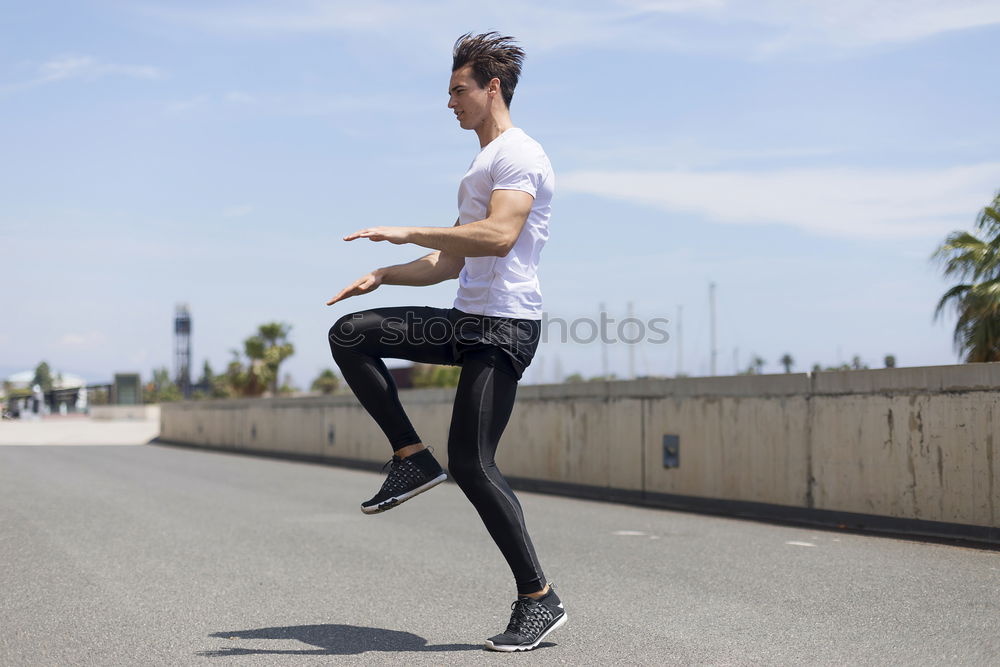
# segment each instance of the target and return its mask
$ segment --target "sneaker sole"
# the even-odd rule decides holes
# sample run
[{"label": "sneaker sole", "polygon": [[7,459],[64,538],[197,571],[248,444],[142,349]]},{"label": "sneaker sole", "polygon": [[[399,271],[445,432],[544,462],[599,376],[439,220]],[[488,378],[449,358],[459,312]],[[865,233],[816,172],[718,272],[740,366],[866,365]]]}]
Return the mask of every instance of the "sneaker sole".
[{"label": "sneaker sole", "polygon": [[497,645],[488,639],[485,642],[485,648],[495,651],[504,652],[529,651],[537,647],[547,635],[558,628],[566,622],[568,615],[564,612],[562,616],[549,628],[542,633],[535,642],[529,645]]},{"label": "sneaker sole", "polygon": [[447,479],[447,474],[442,472],[439,476],[408,492],[397,497],[390,498],[378,504],[369,507],[361,506],[362,512],[366,514],[374,514],[381,513],[399,505],[408,500],[439,484]]}]

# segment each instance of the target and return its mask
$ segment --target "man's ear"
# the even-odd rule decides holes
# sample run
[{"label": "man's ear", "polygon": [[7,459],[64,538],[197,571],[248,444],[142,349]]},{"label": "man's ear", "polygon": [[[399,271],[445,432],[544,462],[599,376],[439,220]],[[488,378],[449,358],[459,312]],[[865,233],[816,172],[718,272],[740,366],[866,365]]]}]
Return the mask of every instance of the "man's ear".
[{"label": "man's ear", "polygon": [[501,85],[499,78],[495,77],[489,81],[487,88],[488,92],[499,94]]}]

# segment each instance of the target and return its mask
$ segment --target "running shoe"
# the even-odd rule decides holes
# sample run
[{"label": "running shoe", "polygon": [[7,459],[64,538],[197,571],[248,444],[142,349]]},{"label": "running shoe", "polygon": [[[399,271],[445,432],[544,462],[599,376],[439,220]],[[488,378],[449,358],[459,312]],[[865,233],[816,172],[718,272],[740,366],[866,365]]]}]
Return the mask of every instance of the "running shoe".
[{"label": "running shoe", "polygon": [[433,457],[427,448],[403,459],[395,455],[383,467],[389,466],[389,472],[380,490],[375,496],[361,504],[361,510],[366,514],[374,514],[384,512],[433,487],[447,479],[447,474]]},{"label": "running shoe", "polygon": [[505,633],[490,638],[485,641],[485,648],[496,651],[512,652],[533,650],[550,633],[565,623],[567,616],[562,603],[554,590],[553,584],[549,583],[549,593],[537,599],[521,595],[511,606],[512,614]]}]

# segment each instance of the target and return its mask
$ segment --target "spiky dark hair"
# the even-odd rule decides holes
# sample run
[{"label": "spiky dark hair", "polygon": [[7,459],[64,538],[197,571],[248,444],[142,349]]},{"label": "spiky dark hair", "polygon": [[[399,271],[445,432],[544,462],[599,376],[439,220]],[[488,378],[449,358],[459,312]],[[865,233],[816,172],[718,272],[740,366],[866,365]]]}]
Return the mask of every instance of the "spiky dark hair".
[{"label": "spiky dark hair", "polygon": [[482,87],[486,87],[493,78],[499,79],[503,99],[507,107],[510,107],[514,90],[518,82],[524,57],[524,51],[514,43],[514,37],[504,36],[495,31],[475,35],[468,32],[457,39],[453,52],[453,72],[467,65],[471,65],[474,79]]}]

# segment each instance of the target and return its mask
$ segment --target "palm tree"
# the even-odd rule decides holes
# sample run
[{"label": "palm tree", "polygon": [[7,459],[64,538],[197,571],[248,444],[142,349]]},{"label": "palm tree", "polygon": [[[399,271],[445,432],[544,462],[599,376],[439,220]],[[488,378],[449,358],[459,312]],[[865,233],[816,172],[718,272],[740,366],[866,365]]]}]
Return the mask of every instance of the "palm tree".
[{"label": "palm tree", "polygon": [[794,364],[794,359],[789,353],[785,353],[778,362],[785,368],[785,373],[790,373],[792,368]]},{"label": "palm tree", "polygon": [[946,292],[937,304],[933,319],[938,320],[948,305],[953,305],[958,317],[954,333],[955,348],[960,355],[965,354],[965,362],[1000,361],[1000,190],[990,205],[985,207],[977,217],[976,226],[979,235],[962,231],[952,232],[930,258],[943,265],[944,277],[953,277],[961,281]]},{"label": "palm tree", "polygon": [[247,356],[254,361],[262,361],[269,372],[269,379],[268,384],[273,395],[279,395],[279,369],[282,362],[294,353],[294,345],[288,341],[291,325],[277,322],[271,322],[259,325],[257,334],[247,339],[244,344]]},{"label": "palm tree", "polygon": [[332,369],[328,368],[323,370],[313,382],[310,389],[314,392],[320,392],[326,395],[335,394],[340,385],[340,379]]}]

